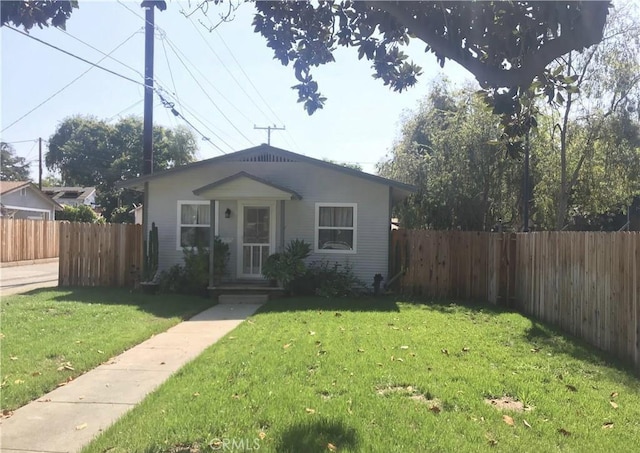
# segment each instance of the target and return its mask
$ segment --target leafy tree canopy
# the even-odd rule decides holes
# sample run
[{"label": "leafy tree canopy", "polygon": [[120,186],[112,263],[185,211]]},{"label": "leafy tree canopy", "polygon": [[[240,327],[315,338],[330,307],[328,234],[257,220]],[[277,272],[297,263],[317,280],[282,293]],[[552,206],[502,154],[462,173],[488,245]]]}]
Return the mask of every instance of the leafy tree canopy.
[{"label": "leafy tree canopy", "polygon": [[[98,194],[97,201],[104,211],[105,217],[109,218],[112,212],[120,203],[129,207],[134,202],[141,202],[139,193],[128,190],[115,189],[116,181],[137,177],[142,174],[143,149],[142,144],[142,120],[136,117],[127,117],[114,124],[89,116],[78,115],[64,119],[49,140],[49,149],[45,157],[45,162],[48,168],[59,172],[64,186],[96,186]],[[181,126],[171,129],[155,125],[153,132],[154,150],[154,172],[193,162],[197,148],[197,142],[190,130]]]},{"label": "leafy tree canopy", "polygon": [[73,222],[98,223],[105,223],[105,219],[94,211],[90,206],[84,205],[72,206],[64,205],[62,211],[56,211],[56,220],[65,220]]},{"label": "leafy tree canopy", "polygon": [[30,173],[29,168],[30,164],[22,157],[16,155],[16,151],[11,144],[4,142],[0,142],[0,180],[5,181],[25,181],[30,180]]}]

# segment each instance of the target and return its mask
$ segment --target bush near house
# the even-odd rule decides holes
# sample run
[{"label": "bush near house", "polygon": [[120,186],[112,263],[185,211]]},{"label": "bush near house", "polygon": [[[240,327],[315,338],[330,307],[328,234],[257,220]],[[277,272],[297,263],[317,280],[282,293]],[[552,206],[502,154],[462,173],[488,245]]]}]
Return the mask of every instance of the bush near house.
[{"label": "bush near house", "polygon": [[95,223],[104,224],[106,219],[97,213],[88,205],[82,205],[74,206],[64,205],[62,211],[57,211],[55,216],[56,220],[64,220],[74,222]]}]

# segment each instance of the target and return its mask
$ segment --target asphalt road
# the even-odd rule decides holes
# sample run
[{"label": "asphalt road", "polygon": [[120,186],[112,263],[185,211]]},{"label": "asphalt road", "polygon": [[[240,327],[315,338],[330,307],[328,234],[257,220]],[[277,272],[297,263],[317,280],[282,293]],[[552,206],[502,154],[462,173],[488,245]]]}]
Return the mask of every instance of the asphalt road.
[{"label": "asphalt road", "polygon": [[40,288],[57,286],[58,280],[58,260],[48,263],[17,266],[0,268],[0,295],[4,296],[21,293]]}]

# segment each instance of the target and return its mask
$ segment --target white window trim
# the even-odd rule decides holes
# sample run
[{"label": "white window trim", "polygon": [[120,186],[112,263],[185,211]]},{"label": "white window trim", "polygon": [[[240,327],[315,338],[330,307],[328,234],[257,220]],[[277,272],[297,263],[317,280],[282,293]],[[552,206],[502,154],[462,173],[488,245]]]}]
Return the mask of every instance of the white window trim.
[{"label": "white window trim", "polygon": [[[180,242],[181,236],[180,231],[182,226],[192,226],[201,227],[204,225],[197,225],[181,224],[181,209],[182,205],[210,205],[210,201],[196,200],[178,200],[177,203],[176,242],[176,250],[181,251],[185,248],[181,246]],[[215,200],[215,215],[214,232],[217,237],[219,234],[219,202]]]},{"label": "white window trim", "polygon": [[[320,254],[357,254],[357,203],[329,202],[315,202],[315,212],[314,229],[315,233],[314,242],[314,252]],[[353,250],[336,250],[320,249],[318,248],[319,234],[319,229],[351,229],[348,227],[319,227],[319,211],[321,207],[353,207]]]}]

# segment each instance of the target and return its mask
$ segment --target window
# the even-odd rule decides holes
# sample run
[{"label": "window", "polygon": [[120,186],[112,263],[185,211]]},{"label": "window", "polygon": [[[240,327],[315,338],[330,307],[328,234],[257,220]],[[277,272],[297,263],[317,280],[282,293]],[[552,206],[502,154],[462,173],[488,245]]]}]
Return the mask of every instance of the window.
[{"label": "window", "polygon": [[316,237],[315,246],[316,252],[325,253],[355,253],[357,240],[357,204],[353,203],[316,203],[316,211],[315,222],[316,228],[315,239]]},{"label": "window", "polygon": [[27,195],[27,190],[26,188],[22,188],[20,191],[20,195],[23,197],[26,197]]},{"label": "window", "polygon": [[[202,246],[206,247],[209,245],[210,223],[210,201],[178,201],[178,216],[177,249],[180,250],[185,247],[193,247]],[[218,203],[216,201],[215,210],[215,228],[217,234]]]}]

